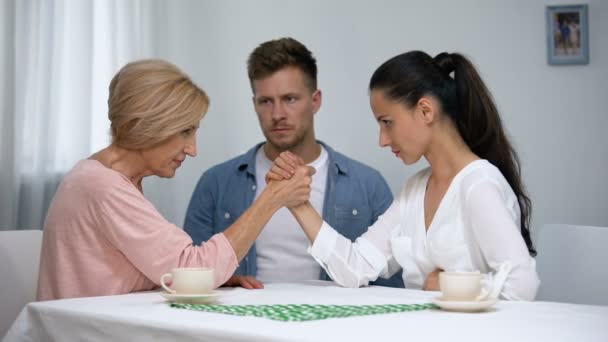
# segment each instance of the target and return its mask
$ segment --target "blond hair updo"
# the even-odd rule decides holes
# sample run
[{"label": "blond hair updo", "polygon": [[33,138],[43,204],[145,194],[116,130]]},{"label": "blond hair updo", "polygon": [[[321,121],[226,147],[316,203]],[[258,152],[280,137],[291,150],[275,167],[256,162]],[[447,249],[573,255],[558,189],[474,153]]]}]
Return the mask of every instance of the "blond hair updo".
[{"label": "blond hair updo", "polygon": [[135,150],[145,149],[156,145],[176,134],[197,124],[205,114],[209,105],[209,98],[203,90],[193,83],[189,77],[174,65],[164,60],[152,59],[133,61],[124,66],[113,78],[109,86],[108,117],[111,123],[112,144],[128,149]]}]

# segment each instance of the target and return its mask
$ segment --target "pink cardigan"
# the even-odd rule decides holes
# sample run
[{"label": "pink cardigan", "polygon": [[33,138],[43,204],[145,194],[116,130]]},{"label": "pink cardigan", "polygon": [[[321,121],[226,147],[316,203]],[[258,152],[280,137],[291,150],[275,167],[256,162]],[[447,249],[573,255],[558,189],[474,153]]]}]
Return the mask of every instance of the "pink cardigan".
[{"label": "pink cardigan", "polygon": [[217,234],[200,246],[193,246],[191,237],[181,229],[167,221],[131,182],[128,178],[94,160],[82,160],[64,178],[49,208],[44,229],[37,300],[48,300],[75,297],[123,294],[157,288],[161,275],[176,267],[211,267],[215,269],[215,287],[224,283],[234,272],[238,264],[233,248],[223,234]]}]

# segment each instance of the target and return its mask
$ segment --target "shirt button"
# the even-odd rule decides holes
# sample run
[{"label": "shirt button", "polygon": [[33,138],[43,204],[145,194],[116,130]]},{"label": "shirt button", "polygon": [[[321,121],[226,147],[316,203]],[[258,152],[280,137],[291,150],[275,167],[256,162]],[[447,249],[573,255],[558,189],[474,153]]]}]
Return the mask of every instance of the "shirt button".
[{"label": "shirt button", "polygon": [[252,185],[251,189],[253,190],[251,191],[255,191],[257,187],[255,186],[257,185]]},{"label": "shirt button", "polygon": [[352,211],[352,215],[356,216],[358,213],[357,209],[353,209]]},{"label": "shirt button", "polygon": [[230,213],[226,212],[224,215],[225,219],[229,219],[230,217]]}]

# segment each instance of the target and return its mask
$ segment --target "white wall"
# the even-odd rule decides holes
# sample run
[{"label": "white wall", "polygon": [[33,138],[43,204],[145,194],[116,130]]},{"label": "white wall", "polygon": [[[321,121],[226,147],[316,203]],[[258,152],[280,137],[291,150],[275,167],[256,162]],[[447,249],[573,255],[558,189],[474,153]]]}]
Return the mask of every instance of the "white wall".
[{"label": "white wall", "polygon": [[608,1],[589,1],[590,43],[590,64],[585,66],[548,66],[546,56],[545,5],[568,2],[481,0],[456,1],[446,0],[420,1],[306,1],[258,0],[254,1],[189,1],[173,2],[165,8],[167,22],[159,22],[160,56],[170,59],[188,72],[210,95],[212,104],[198,134],[199,157],[187,161],[173,180],[147,180],[146,193],[170,220],[181,226],[192,190],[200,175],[207,168],[244,151],[263,138],[253,111],[245,64],[248,54],[262,41],[290,35],[306,44],[318,58],[319,85],[324,95],[324,102],[316,120],[317,136],[335,148],[380,170],[396,193],[406,178],[425,164],[406,167],[389,152],[378,147],[378,129],[369,108],[366,88],[372,71],[388,58],[407,50],[422,49],[433,55],[443,51],[459,51],[471,57],[493,93],[507,129],[521,157],[524,177],[533,202],[533,226],[553,222],[608,226],[608,184],[606,173],[608,166],[608,147],[604,134],[608,126],[608,112],[605,101],[608,85]]}]

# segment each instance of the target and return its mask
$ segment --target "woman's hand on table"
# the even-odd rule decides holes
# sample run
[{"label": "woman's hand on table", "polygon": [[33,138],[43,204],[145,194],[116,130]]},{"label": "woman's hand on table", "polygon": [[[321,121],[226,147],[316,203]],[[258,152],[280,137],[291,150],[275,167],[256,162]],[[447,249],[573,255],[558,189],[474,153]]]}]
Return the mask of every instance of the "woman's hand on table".
[{"label": "woman's hand on table", "polygon": [[439,291],[439,273],[444,271],[441,269],[435,269],[435,270],[429,273],[423,287],[423,290],[428,291]]},{"label": "woman's hand on table", "polygon": [[252,276],[233,275],[223,286],[232,287],[242,287],[246,289],[263,289],[264,287],[262,283]]}]

